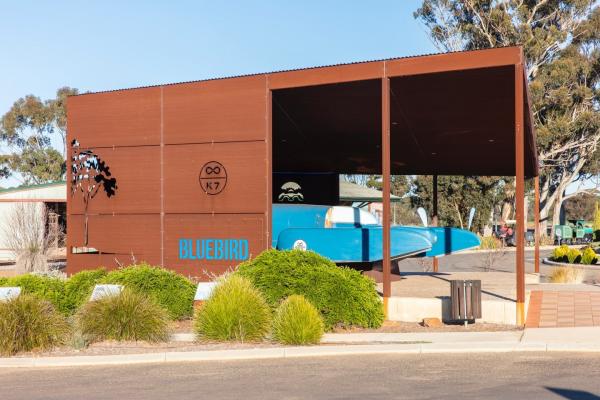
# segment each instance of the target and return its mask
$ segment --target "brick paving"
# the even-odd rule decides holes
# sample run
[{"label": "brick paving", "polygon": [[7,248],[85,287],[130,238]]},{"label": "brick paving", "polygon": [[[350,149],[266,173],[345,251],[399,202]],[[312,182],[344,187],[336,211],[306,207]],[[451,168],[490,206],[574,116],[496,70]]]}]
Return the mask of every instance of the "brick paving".
[{"label": "brick paving", "polygon": [[541,327],[579,327],[600,326],[600,292],[566,291],[532,291],[531,294],[527,318],[526,326],[530,328]]}]

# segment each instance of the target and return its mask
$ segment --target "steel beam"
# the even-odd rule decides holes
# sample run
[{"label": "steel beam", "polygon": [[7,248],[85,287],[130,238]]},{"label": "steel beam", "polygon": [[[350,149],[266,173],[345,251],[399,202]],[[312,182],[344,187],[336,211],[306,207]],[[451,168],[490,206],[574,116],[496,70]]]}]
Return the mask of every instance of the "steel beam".
[{"label": "steel beam", "polygon": [[539,207],[540,205],[539,180],[539,176],[534,176],[534,192],[535,190],[534,199],[534,213],[535,235],[535,246],[534,255],[535,273],[540,273],[540,239],[541,235],[540,228],[540,211]]},{"label": "steel beam", "polygon": [[[438,226],[438,175],[433,175],[433,201],[432,210],[433,208],[432,217],[432,226]],[[439,261],[437,257],[433,257],[433,272],[438,272],[439,268]]]},{"label": "steel beam", "polygon": [[383,293],[386,316],[387,318],[387,302],[391,294],[391,245],[390,240],[391,218],[391,186],[390,182],[391,176],[391,160],[390,137],[390,79],[385,76],[382,80],[381,92],[382,110],[382,170],[383,192],[382,196],[383,210],[383,264],[382,268],[383,272]]},{"label": "steel beam", "polygon": [[525,244],[524,235],[526,225],[524,211],[525,207],[524,188],[525,184],[524,167],[524,147],[525,143],[524,132],[524,94],[523,71],[523,64],[520,63],[515,66],[515,97],[514,95],[515,117],[515,200],[516,222],[514,234],[515,234],[516,244],[516,315],[517,325],[523,325],[525,321],[525,281],[524,248]]}]

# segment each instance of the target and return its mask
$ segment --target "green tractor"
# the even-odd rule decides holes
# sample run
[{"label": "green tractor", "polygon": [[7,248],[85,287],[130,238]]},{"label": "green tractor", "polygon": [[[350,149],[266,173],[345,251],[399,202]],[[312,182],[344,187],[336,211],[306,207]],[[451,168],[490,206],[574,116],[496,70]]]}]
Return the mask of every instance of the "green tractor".
[{"label": "green tractor", "polygon": [[590,226],[585,226],[585,220],[569,220],[569,225],[555,225],[555,244],[578,244],[591,243],[593,240],[593,230]]}]

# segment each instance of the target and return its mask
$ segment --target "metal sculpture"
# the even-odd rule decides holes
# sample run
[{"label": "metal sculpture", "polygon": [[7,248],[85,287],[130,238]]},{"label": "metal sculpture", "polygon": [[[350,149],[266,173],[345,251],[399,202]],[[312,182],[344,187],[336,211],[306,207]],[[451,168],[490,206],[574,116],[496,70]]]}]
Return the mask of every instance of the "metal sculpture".
[{"label": "metal sculpture", "polygon": [[84,232],[84,246],[88,246],[88,215],[87,211],[90,200],[94,198],[101,187],[109,198],[115,194],[117,187],[116,182],[116,178],[112,177],[109,167],[99,156],[89,149],[81,150],[79,142],[75,138],[71,143],[71,149],[72,153],[71,162],[71,196],[79,189],[83,196],[85,225]]}]

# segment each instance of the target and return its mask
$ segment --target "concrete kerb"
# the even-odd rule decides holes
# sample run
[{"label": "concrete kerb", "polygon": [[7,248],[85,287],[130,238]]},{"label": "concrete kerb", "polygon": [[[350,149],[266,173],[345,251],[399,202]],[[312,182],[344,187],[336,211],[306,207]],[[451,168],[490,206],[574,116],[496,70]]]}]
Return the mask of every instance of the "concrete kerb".
[{"label": "concrete kerb", "polygon": [[559,267],[571,267],[586,270],[594,270],[599,271],[600,269],[600,265],[596,264],[589,264],[591,265],[583,264],[578,264],[559,262],[553,261],[548,258],[543,258],[542,263],[547,265]]},{"label": "concrete kerb", "polygon": [[330,335],[325,337],[322,345],[318,346],[277,347],[228,350],[214,350],[183,352],[165,352],[134,354],[46,357],[26,357],[0,358],[0,368],[91,366],[136,364],[145,363],[244,360],[353,355],[461,353],[554,352],[600,352],[600,344],[590,340],[597,331],[579,332],[590,336],[583,339],[562,342],[545,331],[532,329],[532,333],[526,336],[522,331],[499,332],[446,333],[414,334],[348,334],[337,342]]}]

